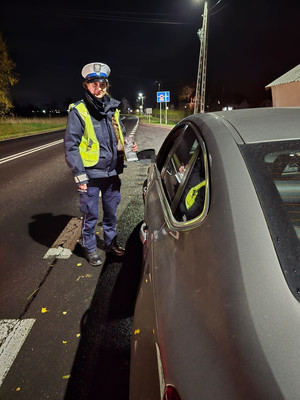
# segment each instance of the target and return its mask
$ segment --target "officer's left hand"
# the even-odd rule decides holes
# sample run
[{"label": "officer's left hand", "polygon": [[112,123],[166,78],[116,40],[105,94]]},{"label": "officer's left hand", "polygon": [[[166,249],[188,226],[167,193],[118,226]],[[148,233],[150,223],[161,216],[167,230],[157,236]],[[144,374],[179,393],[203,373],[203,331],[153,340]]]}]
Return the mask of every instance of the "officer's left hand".
[{"label": "officer's left hand", "polygon": [[133,152],[137,152],[138,151],[138,147],[135,141],[134,143],[133,141],[132,146],[132,150]]},{"label": "officer's left hand", "polygon": [[77,189],[78,193],[83,194],[87,193],[87,184],[81,184],[79,185],[78,185]]}]

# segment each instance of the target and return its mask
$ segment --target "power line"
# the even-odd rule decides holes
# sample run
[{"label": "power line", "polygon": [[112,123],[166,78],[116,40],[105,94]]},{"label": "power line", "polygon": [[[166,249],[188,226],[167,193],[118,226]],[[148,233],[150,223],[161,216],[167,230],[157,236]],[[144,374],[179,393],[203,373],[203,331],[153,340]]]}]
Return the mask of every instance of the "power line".
[{"label": "power line", "polygon": [[[143,16],[149,15],[158,16],[172,16],[175,14],[154,13],[150,13],[110,12],[97,11],[85,10],[77,10],[75,9],[71,10],[59,9],[55,10],[51,9],[53,10],[46,11],[48,15],[54,15],[60,17],[75,18],[88,19],[108,21],[125,22],[138,23],[163,24],[180,25],[186,25],[190,23],[177,21],[170,19],[148,18]],[[45,12],[44,9],[40,11]]]},{"label": "power line", "polygon": [[209,9],[209,11],[213,10],[222,0],[218,0],[216,4]]},{"label": "power line", "polygon": [[[211,16],[215,15],[221,11],[233,2],[231,1],[229,2],[226,4],[225,4],[220,8],[219,9],[212,13],[210,13],[210,17]],[[219,0],[210,10],[210,11],[216,7],[222,0]]]}]

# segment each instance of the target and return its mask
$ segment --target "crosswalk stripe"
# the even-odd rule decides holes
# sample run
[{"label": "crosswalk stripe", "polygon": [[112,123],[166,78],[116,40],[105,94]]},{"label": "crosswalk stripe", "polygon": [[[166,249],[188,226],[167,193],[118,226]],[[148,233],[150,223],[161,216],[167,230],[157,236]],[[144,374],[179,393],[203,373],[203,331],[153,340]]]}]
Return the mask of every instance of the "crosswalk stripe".
[{"label": "crosswalk stripe", "polygon": [[35,319],[26,319],[22,320],[10,319],[4,319],[0,321],[0,386],[2,385],[3,381],[15,359],[22,346],[32,327],[35,322]]}]

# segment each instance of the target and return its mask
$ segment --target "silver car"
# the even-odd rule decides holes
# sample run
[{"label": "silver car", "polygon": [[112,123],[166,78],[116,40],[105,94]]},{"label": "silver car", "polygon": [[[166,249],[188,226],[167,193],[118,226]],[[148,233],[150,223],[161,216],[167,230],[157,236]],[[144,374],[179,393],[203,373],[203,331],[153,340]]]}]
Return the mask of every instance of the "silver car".
[{"label": "silver car", "polygon": [[141,229],[144,252],[142,276],[136,303],[132,341],[130,383],[130,399],[233,400],[261,400],[300,400],[300,140],[300,108],[270,108],[229,111],[193,115],[184,119],[171,131],[150,168],[144,189],[145,207],[144,222]]}]

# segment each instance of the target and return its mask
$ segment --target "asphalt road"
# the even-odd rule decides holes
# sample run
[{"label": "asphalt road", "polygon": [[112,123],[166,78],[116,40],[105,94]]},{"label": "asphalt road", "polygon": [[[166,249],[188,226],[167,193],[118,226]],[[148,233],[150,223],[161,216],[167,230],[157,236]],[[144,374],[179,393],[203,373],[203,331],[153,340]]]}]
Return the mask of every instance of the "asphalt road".
[{"label": "asphalt road", "polygon": [[[63,131],[24,139],[18,139],[0,144],[0,173],[2,180],[0,191],[0,270],[1,274],[0,289],[0,378],[0,400],[21,399],[41,400],[46,399],[128,399],[128,386],[131,328],[135,298],[140,275],[142,249],[138,237],[139,226],[143,218],[143,208],[141,190],[148,166],[140,163],[129,163],[122,176],[122,200],[118,210],[118,240],[127,250],[126,256],[121,260],[106,256],[102,250],[103,267],[93,268],[84,260],[80,244],[76,245],[69,259],[43,258],[71,220],[80,218],[77,195],[72,176],[64,160],[62,143],[1,163],[5,157],[21,152],[63,139]],[[135,134],[139,149],[159,147],[171,128],[140,124]],[[98,225],[99,247],[102,247],[101,214]],[[132,118],[126,121],[127,131],[131,130],[136,121]]]}]

